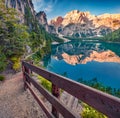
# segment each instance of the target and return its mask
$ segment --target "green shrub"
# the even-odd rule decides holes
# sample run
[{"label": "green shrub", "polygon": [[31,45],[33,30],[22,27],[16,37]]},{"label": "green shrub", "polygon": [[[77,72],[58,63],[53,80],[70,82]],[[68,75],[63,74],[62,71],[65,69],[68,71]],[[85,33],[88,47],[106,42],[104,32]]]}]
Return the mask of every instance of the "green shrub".
[{"label": "green shrub", "polygon": [[84,107],[82,113],[81,114],[82,118],[108,118],[106,116],[99,112],[94,109],[88,105],[84,103],[83,106]]},{"label": "green shrub", "polygon": [[21,66],[20,61],[20,57],[12,57],[11,60],[13,63],[13,67],[12,68],[16,71],[20,69],[20,64]]},{"label": "green shrub", "polygon": [[0,81],[3,81],[5,78],[3,75],[0,75]]},{"label": "green shrub", "polygon": [[53,84],[44,78],[40,76],[38,76],[38,78],[40,81],[41,85],[49,91],[51,92],[52,85]]},{"label": "green shrub", "polygon": [[6,58],[6,57],[0,50],[1,55],[0,53],[0,71],[4,71],[7,65]]}]

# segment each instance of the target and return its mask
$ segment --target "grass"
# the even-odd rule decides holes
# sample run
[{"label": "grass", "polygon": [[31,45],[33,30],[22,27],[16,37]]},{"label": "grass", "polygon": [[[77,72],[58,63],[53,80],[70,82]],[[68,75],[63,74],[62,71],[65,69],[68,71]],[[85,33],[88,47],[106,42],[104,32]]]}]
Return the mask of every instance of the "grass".
[{"label": "grass", "polygon": [[0,81],[3,81],[5,78],[3,75],[0,75]]}]

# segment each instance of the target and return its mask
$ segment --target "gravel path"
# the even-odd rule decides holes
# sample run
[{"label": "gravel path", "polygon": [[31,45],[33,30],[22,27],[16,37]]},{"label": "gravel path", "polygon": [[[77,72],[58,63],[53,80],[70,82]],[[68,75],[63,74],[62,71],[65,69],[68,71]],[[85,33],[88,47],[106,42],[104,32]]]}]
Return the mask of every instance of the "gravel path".
[{"label": "gravel path", "polygon": [[23,83],[22,74],[21,72],[14,75],[15,76],[10,76],[9,80],[7,77],[6,80],[4,82],[0,82],[0,118],[47,118],[41,109],[36,102],[32,96],[27,89],[27,91],[24,91],[23,87]]}]

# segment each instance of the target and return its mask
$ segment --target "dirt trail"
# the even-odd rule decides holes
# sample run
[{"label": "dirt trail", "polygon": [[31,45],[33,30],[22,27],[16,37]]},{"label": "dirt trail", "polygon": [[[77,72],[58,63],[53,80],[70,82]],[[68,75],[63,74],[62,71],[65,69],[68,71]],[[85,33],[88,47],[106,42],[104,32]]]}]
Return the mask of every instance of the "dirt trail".
[{"label": "dirt trail", "polygon": [[7,76],[6,80],[4,82],[0,82],[0,118],[46,118],[45,114],[43,112],[36,102],[32,96],[27,89],[27,91],[24,91],[22,75],[21,71],[20,73],[18,73],[13,76],[9,77],[9,80]]}]

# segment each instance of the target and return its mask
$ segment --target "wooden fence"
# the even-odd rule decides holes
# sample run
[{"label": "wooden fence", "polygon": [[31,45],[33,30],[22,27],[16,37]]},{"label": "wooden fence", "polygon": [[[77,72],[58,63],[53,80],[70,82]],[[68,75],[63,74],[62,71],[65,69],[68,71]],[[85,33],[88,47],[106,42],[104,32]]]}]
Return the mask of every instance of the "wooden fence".
[{"label": "wooden fence", "polygon": [[[28,88],[36,100],[48,117],[49,118],[58,118],[60,113],[66,118],[80,118],[80,116],[75,113],[69,108],[68,108],[59,100],[60,96],[60,89],[61,89],[67,92],[77,98],[81,100],[87,104],[91,106],[100,112],[104,114],[110,118],[120,118],[120,99],[118,98],[102,92],[98,90],[92,88],[80,83],[78,83],[66,78],[51,72],[47,71],[46,70],[35,66],[24,61],[22,63],[23,72],[24,84],[25,88]],[[52,94],[50,93],[34,80],[30,75],[31,72],[33,72],[45,78],[51,82],[52,84]],[[31,85],[32,84],[52,105],[52,111],[50,112],[46,106],[44,104],[41,99],[37,97],[36,93],[32,90]]]}]

